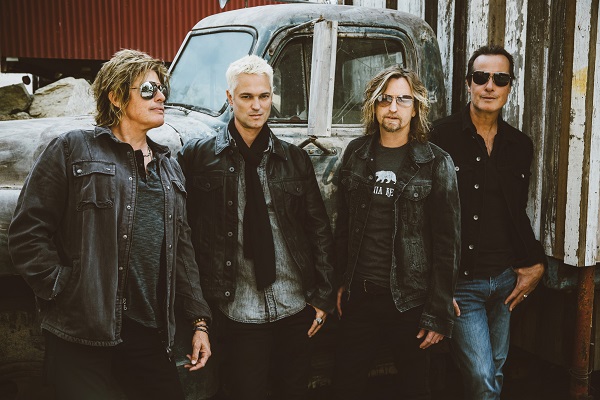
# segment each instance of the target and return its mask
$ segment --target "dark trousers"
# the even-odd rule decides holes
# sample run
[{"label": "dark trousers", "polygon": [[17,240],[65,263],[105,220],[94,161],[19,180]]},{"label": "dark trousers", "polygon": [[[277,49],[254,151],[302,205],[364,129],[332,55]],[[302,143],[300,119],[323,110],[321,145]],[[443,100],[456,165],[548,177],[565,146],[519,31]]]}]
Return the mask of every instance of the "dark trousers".
[{"label": "dark trousers", "polygon": [[390,290],[372,285],[366,287],[371,293],[366,292],[362,281],[352,283],[349,300],[345,294],[342,304],[342,317],[339,325],[333,383],[333,388],[336,399],[380,399],[378,392],[365,393],[369,371],[373,366],[373,357],[382,345],[389,350],[398,371],[399,393],[395,398],[405,400],[430,399],[429,374],[429,351],[420,349],[419,346],[423,339],[416,339],[419,329],[419,321],[424,306],[417,307],[401,313],[396,308]]},{"label": "dark trousers", "polygon": [[311,344],[307,334],[315,315],[313,307],[307,306],[304,310],[296,314],[274,322],[258,324],[235,322],[221,315],[224,320],[222,326],[223,349],[226,353],[222,370],[222,381],[231,400],[265,400],[271,388],[275,393],[274,398],[280,400],[306,400],[308,393],[308,382],[310,366]]},{"label": "dark trousers", "polygon": [[88,346],[65,341],[50,333],[45,331],[46,342],[45,371],[49,382],[55,386],[57,400],[107,400],[120,398],[119,391],[115,386],[115,381],[128,399],[184,399],[183,392],[175,365],[169,358],[157,330],[147,328],[130,321],[124,324],[122,334],[123,343],[112,347]]}]

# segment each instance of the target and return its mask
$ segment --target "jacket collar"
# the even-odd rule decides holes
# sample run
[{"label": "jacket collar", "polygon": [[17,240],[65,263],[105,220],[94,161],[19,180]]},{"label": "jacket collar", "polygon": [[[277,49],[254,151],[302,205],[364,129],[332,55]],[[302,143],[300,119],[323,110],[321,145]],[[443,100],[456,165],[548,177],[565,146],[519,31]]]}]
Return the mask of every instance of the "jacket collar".
[{"label": "jacket collar", "polygon": [[[222,129],[217,133],[215,143],[215,155],[219,155],[223,151],[229,147],[236,148],[235,142],[231,136],[229,130],[225,128],[226,129]],[[273,154],[285,160],[287,160],[283,146],[280,139],[277,138],[269,128],[270,141],[268,151]]]},{"label": "jacket collar", "polygon": [[[149,145],[154,153],[161,156],[170,157],[171,153],[169,147],[157,143],[147,136],[148,145]],[[118,139],[111,130],[110,128],[102,126],[95,126],[94,133],[94,137],[97,138],[104,135],[108,135],[111,139],[118,143],[124,143]]]},{"label": "jacket collar", "polygon": [[[408,144],[409,148],[409,156],[414,162],[420,164],[429,162],[434,159],[434,155],[428,143],[422,143],[412,139]],[[370,135],[363,145],[355,151],[361,159],[369,159],[373,157],[375,144],[379,142],[379,131],[377,133]]]},{"label": "jacket collar", "polygon": [[[470,114],[470,101],[463,110],[462,119],[462,131],[466,134],[473,136],[477,135],[477,131],[472,121]],[[505,140],[513,142],[517,141],[516,135],[508,128],[510,125],[502,119],[502,113],[500,113],[498,117],[498,130],[497,134]]]}]

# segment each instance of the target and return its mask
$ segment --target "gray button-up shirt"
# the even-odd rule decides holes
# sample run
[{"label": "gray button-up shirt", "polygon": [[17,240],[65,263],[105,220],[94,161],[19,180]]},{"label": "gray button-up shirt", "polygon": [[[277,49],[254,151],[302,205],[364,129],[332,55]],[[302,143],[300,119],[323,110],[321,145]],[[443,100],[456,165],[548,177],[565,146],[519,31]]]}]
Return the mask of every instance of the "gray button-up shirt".
[{"label": "gray button-up shirt", "polygon": [[260,292],[257,288],[253,260],[244,258],[243,245],[243,219],[246,202],[245,164],[241,162],[241,169],[239,174],[238,225],[238,260],[239,270],[236,276],[236,290],[233,301],[220,304],[221,311],[232,320],[247,323],[261,323],[272,322],[300,312],[306,305],[302,284],[302,279],[300,270],[291,256],[285,241],[273,206],[267,181],[266,168],[270,153],[267,149],[257,170],[264,194],[272,230],[275,251],[276,273],[276,279],[274,283]]}]

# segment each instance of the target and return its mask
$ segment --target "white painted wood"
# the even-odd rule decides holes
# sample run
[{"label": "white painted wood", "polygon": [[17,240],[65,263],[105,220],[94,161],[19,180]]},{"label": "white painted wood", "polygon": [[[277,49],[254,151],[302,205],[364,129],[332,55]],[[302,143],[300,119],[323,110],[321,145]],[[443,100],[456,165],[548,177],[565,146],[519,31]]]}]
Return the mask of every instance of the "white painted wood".
[{"label": "white painted wood", "polygon": [[503,111],[503,116],[508,123],[522,130],[523,111],[524,107],[525,67],[526,69],[525,61],[527,25],[527,0],[506,0],[505,45],[506,50],[513,55],[515,74],[516,78],[513,83],[509,99]]},{"label": "white painted wood", "polygon": [[[592,265],[600,262],[600,105],[600,34],[597,33],[595,46],[596,54],[595,65],[591,67],[595,68],[593,103],[596,107],[593,107],[590,152],[589,184],[588,215],[588,220],[586,238],[586,265]],[[598,17],[600,17],[600,12],[597,8]]]},{"label": "white painted wood", "polygon": [[332,116],[335,69],[337,46],[337,33],[338,21],[324,21],[315,24],[314,31],[311,73],[311,79],[308,120],[308,131],[309,135],[320,136],[330,136]]},{"label": "white painted wood", "polygon": [[[422,19],[425,19],[425,1],[419,0],[398,0],[397,9],[400,11],[406,12],[419,17]],[[442,1],[444,0],[439,0]]]},{"label": "white painted wood", "polygon": [[451,114],[453,71],[454,53],[453,49],[454,41],[455,9],[455,0],[438,0],[438,14],[437,37],[440,50],[441,58],[445,79],[447,112],[447,114]]},{"label": "white painted wood", "polygon": [[569,265],[582,266],[582,262],[587,258],[585,240],[580,243],[580,229],[587,229],[582,224],[582,214],[583,198],[582,185],[585,178],[585,133],[586,117],[585,102],[588,79],[588,59],[590,40],[591,21],[590,17],[592,0],[579,0],[576,4],[576,10],[574,40],[573,69],[569,139],[567,178],[566,208],[565,213],[564,262]]},{"label": "white painted wood", "polygon": [[487,0],[473,0],[468,2],[468,17],[467,40],[465,59],[465,65],[466,65],[472,53],[478,48],[484,45],[488,44],[489,3]]},{"label": "white painted wood", "polygon": [[354,5],[359,6],[369,7],[378,8],[386,8],[386,1],[384,0],[355,0],[353,3]]}]

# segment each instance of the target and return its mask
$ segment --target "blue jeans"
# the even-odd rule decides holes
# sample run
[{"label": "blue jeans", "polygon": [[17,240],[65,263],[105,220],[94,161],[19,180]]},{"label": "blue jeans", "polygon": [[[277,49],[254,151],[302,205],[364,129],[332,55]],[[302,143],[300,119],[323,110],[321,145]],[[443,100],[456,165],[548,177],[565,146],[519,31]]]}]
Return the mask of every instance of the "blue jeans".
[{"label": "blue jeans", "polygon": [[456,318],[451,343],[451,351],[463,378],[465,399],[482,400],[499,400],[503,382],[503,375],[502,368],[506,360],[509,348],[509,336],[510,316],[509,307],[503,303],[515,287],[516,279],[516,274],[511,267],[494,277],[485,279],[459,280],[455,293],[455,298],[460,308],[461,316]]}]

